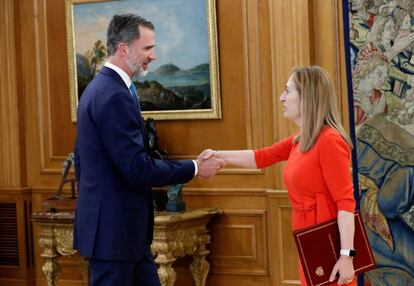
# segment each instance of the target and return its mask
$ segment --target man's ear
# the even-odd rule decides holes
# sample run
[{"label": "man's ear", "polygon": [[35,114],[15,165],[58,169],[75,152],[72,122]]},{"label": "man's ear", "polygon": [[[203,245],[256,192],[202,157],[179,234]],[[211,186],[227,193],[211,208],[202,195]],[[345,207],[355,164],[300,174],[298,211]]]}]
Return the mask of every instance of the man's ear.
[{"label": "man's ear", "polygon": [[127,51],[127,44],[125,43],[119,43],[117,47],[117,51],[120,56],[125,56]]}]

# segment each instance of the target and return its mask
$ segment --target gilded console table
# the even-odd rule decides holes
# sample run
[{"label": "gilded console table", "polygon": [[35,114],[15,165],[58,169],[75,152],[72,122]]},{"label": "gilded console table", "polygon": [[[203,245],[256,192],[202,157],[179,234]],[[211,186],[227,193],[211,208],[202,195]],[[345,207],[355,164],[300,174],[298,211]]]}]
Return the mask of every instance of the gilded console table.
[{"label": "gilded console table", "polygon": [[[207,224],[214,215],[222,214],[222,210],[217,208],[202,208],[180,213],[172,213],[160,212],[155,214],[154,237],[151,249],[155,257],[155,262],[159,266],[158,272],[162,286],[173,286],[176,279],[176,274],[172,266],[173,262],[179,257],[189,255],[193,257],[193,261],[190,265],[190,270],[197,286],[204,286],[210,267],[205,258],[209,253],[206,246],[210,241],[210,236],[207,228]],[[45,260],[42,270],[47,281],[47,286],[56,286],[59,278],[60,270],[56,259],[60,256],[70,256],[77,252],[72,248],[73,236],[73,228],[74,214],[71,212],[62,213],[38,212],[32,214],[32,220],[40,225],[39,243],[43,250],[41,255]],[[79,264],[80,269],[83,277],[84,285],[88,285],[88,268],[87,261],[82,258]]]},{"label": "gilded console table", "polygon": [[[74,212],[59,212],[55,213],[51,212],[38,212],[32,214],[32,220],[40,226],[39,243],[43,251],[40,255],[45,261],[42,267],[42,271],[45,277],[48,286],[56,286],[60,275],[60,269],[56,259],[61,256],[70,256],[76,253],[77,251],[73,249],[73,232]],[[79,265],[82,275],[84,285],[88,285],[88,264],[86,259],[81,258]]]},{"label": "gilded console table", "polygon": [[155,261],[159,266],[158,273],[162,286],[173,286],[177,275],[172,267],[173,262],[179,257],[186,255],[192,256],[193,260],[190,266],[190,270],[197,286],[204,286],[210,267],[209,263],[205,259],[209,252],[206,247],[210,240],[209,230],[205,227],[213,215],[222,214],[222,209],[212,208],[203,208],[181,213],[158,213],[155,217],[154,234],[154,238],[151,249],[155,257]]}]

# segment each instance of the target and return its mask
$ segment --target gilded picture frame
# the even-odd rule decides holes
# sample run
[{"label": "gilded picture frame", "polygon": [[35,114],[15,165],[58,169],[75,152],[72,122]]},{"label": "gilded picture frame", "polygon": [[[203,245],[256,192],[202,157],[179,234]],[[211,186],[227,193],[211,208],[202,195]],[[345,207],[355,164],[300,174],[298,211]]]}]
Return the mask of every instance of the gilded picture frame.
[{"label": "gilded picture frame", "polygon": [[113,14],[135,13],[151,21],[155,27],[157,60],[150,64],[149,72],[146,77],[132,79],[138,89],[142,113],[145,118],[151,117],[158,120],[205,119],[221,119],[220,85],[216,15],[216,0],[205,0],[201,1],[185,0],[170,1],[166,0],[66,0],[66,18],[70,101],[72,122],[76,122],[76,114],[78,102],[82,92],[86,86],[103,65],[106,59],[106,29]]}]

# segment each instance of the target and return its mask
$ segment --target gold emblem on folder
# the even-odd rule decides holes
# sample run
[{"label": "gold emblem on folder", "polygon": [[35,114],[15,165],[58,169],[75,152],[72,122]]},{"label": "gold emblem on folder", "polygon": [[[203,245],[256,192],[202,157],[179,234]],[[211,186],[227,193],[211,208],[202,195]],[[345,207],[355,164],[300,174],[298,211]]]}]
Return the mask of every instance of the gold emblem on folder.
[{"label": "gold emblem on folder", "polygon": [[324,271],[322,266],[318,266],[320,267],[316,268],[315,272],[317,276],[323,276],[324,275]]}]

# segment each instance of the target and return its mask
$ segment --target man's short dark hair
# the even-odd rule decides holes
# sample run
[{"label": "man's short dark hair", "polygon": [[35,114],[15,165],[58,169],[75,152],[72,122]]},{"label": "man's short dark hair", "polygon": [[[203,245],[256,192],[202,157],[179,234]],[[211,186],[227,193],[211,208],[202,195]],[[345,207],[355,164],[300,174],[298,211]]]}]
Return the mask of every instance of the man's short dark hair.
[{"label": "man's short dark hair", "polygon": [[107,31],[107,48],[108,56],[114,55],[120,42],[129,44],[140,37],[139,26],[142,26],[154,30],[154,25],[149,21],[137,15],[133,14],[123,14],[121,15],[114,15],[109,24]]}]

